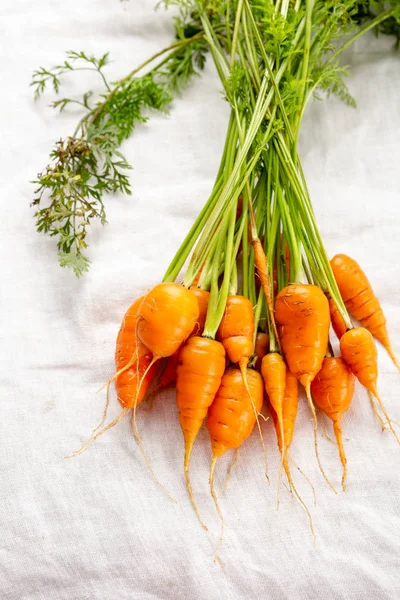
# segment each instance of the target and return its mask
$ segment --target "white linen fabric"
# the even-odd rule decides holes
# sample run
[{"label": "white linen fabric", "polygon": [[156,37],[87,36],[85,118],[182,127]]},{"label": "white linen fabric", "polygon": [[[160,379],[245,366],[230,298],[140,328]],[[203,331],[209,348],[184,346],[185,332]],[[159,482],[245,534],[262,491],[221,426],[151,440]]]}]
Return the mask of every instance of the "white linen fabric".
[{"label": "white linen fabric", "polygon": [[[79,280],[57,265],[54,241],[36,233],[30,203],[34,189],[30,182],[45,164],[54,141],[72,132],[79,114],[73,110],[57,116],[48,106],[51,95],[34,104],[29,83],[33,69],[59,63],[68,49],[111,53],[110,78],[115,80],[172,40],[172,12],[153,12],[153,1],[62,0],[2,0],[0,10],[1,82],[1,261],[0,492],[0,599],[8,600],[148,600],[268,598],[274,600],[398,599],[400,594],[399,448],[391,434],[381,431],[371,411],[367,393],[359,387],[343,425],[348,463],[348,491],[335,496],[322,479],[315,461],[310,413],[302,397],[291,455],[314,483],[318,502],[314,509],[310,486],[293,467],[297,487],[312,511],[317,538],[315,549],[304,511],[283,486],[279,511],[276,506],[279,459],[272,423],[263,424],[269,460],[270,486],[263,474],[263,454],[255,432],[241,450],[228,487],[220,501],[227,525],[219,565],[212,560],[221,528],[207,487],[211,445],[204,431],[195,446],[192,464],[193,487],[202,513],[209,526],[208,534],[201,529],[189,504],[182,474],[183,444],[172,390],[158,394],[152,412],[137,411],[144,446],[155,472],[178,502],[170,501],[149,475],[126,420],[100,438],[86,454],[67,460],[63,457],[78,447],[100,419],[105,397],[95,392],[112,373],[115,337],[124,311],[135,298],[160,281],[169,262],[211,190],[223,144],[228,110],[210,60],[205,70],[174,103],[170,116],[153,115],[122,148],[132,164],[133,197],[107,197],[108,227],[94,226],[90,238],[91,271]],[[371,35],[346,54],[353,76],[348,83],[359,105],[355,111],[333,98],[311,104],[302,129],[301,154],[322,235],[330,255],[344,251],[359,260],[367,271],[386,312],[395,349],[400,354],[399,284],[400,228],[399,132],[400,128],[400,58],[389,40]],[[400,419],[399,373],[379,346],[380,390],[390,415]],[[325,469],[339,489],[341,472],[336,446],[320,436],[320,451]],[[66,95],[97,85],[97,78],[85,75],[65,77]],[[230,458],[226,457],[218,464],[217,487],[223,483]],[[117,416],[119,409],[114,396],[110,415]]]}]

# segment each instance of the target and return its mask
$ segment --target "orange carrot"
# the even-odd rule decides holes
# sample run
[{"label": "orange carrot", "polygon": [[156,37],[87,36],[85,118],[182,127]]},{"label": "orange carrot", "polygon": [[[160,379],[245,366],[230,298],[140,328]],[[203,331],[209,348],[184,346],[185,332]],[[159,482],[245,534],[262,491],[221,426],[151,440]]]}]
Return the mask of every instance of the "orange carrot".
[{"label": "orange carrot", "polygon": [[334,301],[330,297],[329,301],[329,305],[331,321],[332,326],[334,331],[339,341],[342,336],[347,330],[347,327]]},{"label": "orange carrot", "polygon": [[267,333],[261,331],[257,333],[254,353],[257,359],[255,366],[256,370],[260,372],[261,370],[261,365],[263,357],[267,354],[268,349],[269,345],[269,337]]},{"label": "orange carrot", "polygon": [[282,438],[282,460],[284,460],[286,446],[284,438],[283,413],[283,404],[285,395],[286,379],[286,365],[281,355],[275,351],[267,354],[262,358],[261,372],[267,394],[270,402],[277,416]]},{"label": "orange carrot", "polygon": [[260,412],[263,404],[263,385],[261,375],[252,369],[247,369],[246,378],[250,391],[249,395],[247,391],[242,374],[238,369],[231,367],[226,369],[214,400],[209,410],[207,425],[210,435],[212,447],[212,459],[210,471],[210,487],[217,511],[221,521],[222,527],[219,545],[214,558],[215,561],[222,543],[224,527],[224,520],[218,502],[214,487],[214,473],[217,460],[230,449],[236,449],[249,437],[256,423],[256,413]]},{"label": "orange carrot", "polygon": [[134,355],[138,360],[126,371],[125,371],[116,379],[115,384],[117,392],[118,400],[123,408],[131,408],[142,401],[149,387],[157,372],[157,366],[153,365],[142,382],[139,390],[137,389],[139,381],[147,370],[153,358],[151,353],[136,337],[136,321],[138,310],[145,296],[141,296],[129,308],[125,314],[117,337],[115,356],[116,370],[118,371],[124,367]]},{"label": "orange carrot", "polygon": [[137,335],[141,342],[152,352],[154,362],[160,358],[173,355],[190,334],[199,318],[199,307],[197,299],[193,293],[179,284],[166,282],[156,285],[145,297],[139,308],[137,319]]},{"label": "orange carrot", "polygon": [[378,393],[377,386],[378,371],[377,358],[377,350],[371,333],[366,329],[362,327],[357,327],[346,332],[342,337],[340,341],[340,348],[343,359],[360,382],[377,400],[392,432],[400,445],[400,441],[392,425],[392,422],[387,413],[383,403]]},{"label": "orange carrot", "polygon": [[[209,292],[196,287],[191,287],[190,290],[197,298],[199,306],[199,316],[193,330],[190,335],[200,335],[203,333],[208,307],[210,293]],[[156,392],[163,388],[175,383],[179,350],[167,359],[165,368],[160,377],[159,383],[155,391]]]},{"label": "orange carrot", "polygon": [[347,309],[374,337],[380,341],[390,356],[397,368],[400,368],[399,364],[391,346],[388,334],[385,317],[378,299],[375,295],[368,279],[358,263],[351,258],[343,254],[337,254],[331,261],[331,266],[340,292]]},{"label": "orange carrot", "polygon": [[241,369],[246,369],[249,359],[253,352],[254,320],[254,316],[252,304],[248,298],[238,295],[234,295],[227,298],[225,311],[217,332],[217,339],[221,341],[231,362],[239,365]]},{"label": "orange carrot", "polygon": [[276,318],[280,331],[281,346],[289,369],[304,386],[314,423],[314,444],[319,467],[329,485],[334,489],[326,476],[319,459],[317,443],[317,422],[315,410],[312,400],[310,390],[311,383],[321,368],[328,344],[330,321],[329,306],[327,298],[320,288],[314,285],[306,284],[290,284],[281,290],[276,299]]},{"label": "orange carrot", "polygon": [[[231,362],[239,365],[242,375],[245,387],[251,400],[251,392],[246,378],[248,371],[247,367],[250,358],[253,353],[254,323],[254,316],[252,304],[250,300],[243,296],[238,295],[234,295],[227,298],[225,311],[217,332],[217,339],[221,341]],[[267,462],[266,451],[261,429],[258,412],[255,414],[260,438],[264,453],[264,457],[267,471]]]},{"label": "orange carrot", "polygon": [[185,449],[184,462],[184,474],[189,495],[194,509],[203,527],[206,528],[201,518],[197,508],[192,490],[189,473],[190,459],[194,443],[208,410],[219,388],[225,368],[225,349],[220,342],[202,337],[192,336],[179,352],[176,386],[176,398],[179,411],[179,420],[183,433]]},{"label": "orange carrot", "polygon": [[343,446],[341,423],[342,415],[348,410],[354,394],[355,384],[355,378],[353,373],[341,357],[328,357],[324,359],[321,369],[311,384],[311,391],[316,404],[333,422],[334,431],[338,446],[340,458],[343,467],[342,484],[343,492],[346,488],[345,484],[347,471],[347,461]]}]

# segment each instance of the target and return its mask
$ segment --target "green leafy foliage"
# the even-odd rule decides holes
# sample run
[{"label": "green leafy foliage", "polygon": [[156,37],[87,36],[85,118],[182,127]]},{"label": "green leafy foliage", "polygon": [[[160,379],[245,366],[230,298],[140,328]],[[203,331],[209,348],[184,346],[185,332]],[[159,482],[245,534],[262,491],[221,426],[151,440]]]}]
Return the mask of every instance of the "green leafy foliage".
[{"label": "green leafy foliage", "polygon": [[145,75],[138,77],[136,71],[112,85],[105,76],[104,69],[108,63],[108,53],[98,58],[79,52],[68,51],[65,62],[51,69],[41,68],[34,72],[32,82],[35,98],[39,98],[49,85],[58,95],[64,74],[82,70],[93,70],[100,75],[103,89],[97,97],[92,90],[87,91],[79,98],[59,98],[50,105],[61,112],[73,104],[81,107],[84,113],[73,135],[57,142],[50,156],[50,162],[34,181],[36,188],[33,203],[37,230],[57,238],[58,255],[61,266],[71,268],[78,277],[88,270],[90,262],[86,255],[88,229],[92,219],[98,219],[103,225],[107,222],[104,201],[104,195],[119,192],[131,195],[131,188],[128,172],[131,167],[119,150],[120,144],[132,134],[136,125],[148,121],[150,111],[166,112],[173,99],[173,94],[181,92],[194,75],[198,75],[204,66],[207,48],[203,39],[194,37],[199,34],[198,23],[178,18],[176,22],[177,43],[165,59]]}]

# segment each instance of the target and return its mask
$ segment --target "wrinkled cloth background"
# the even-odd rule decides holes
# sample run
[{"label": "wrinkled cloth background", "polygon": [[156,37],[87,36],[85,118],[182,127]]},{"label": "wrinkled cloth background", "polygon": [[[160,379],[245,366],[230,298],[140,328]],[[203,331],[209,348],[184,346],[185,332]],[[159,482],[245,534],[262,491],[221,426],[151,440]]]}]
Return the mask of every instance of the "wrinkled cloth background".
[{"label": "wrinkled cloth background", "polygon": [[[314,549],[305,513],[283,486],[280,507],[276,512],[278,453],[271,423],[263,424],[268,449],[271,486],[265,481],[261,447],[255,433],[244,445],[221,504],[227,522],[220,567],[212,562],[220,527],[208,490],[209,441],[203,432],[193,453],[192,476],[198,503],[209,526],[209,536],[199,527],[187,498],[182,473],[183,447],[173,392],[160,393],[150,414],[139,410],[139,424],[148,456],[157,475],[179,501],[172,504],[149,476],[126,421],[106,434],[85,455],[67,461],[62,457],[78,447],[100,419],[105,395],[95,392],[113,371],[114,344],[121,317],[131,301],[159,281],[178,246],[210,192],[221,153],[228,113],[210,60],[203,78],[197,78],[175,103],[170,116],[152,116],[122,148],[133,165],[133,197],[107,197],[108,227],[94,226],[90,239],[91,271],[80,280],[57,265],[54,241],[34,232],[31,179],[45,166],[53,141],[72,132],[79,114],[72,112],[58,115],[48,107],[53,94],[34,104],[29,86],[32,69],[59,63],[70,48],[100,55],[109,49],[113,61],[107,71],[114,80],[172,41],[172,13],[153,12],[153,0],[118,1],[3,0],[0,7],[1,91],[0,101],[1,197],[0,246],[1,251],[0,494],[0,599],[8,600],[147,600],[268,598],[273,599],[398,599],[400,594],[399,448],[390,434],[382,433],[372,414],[367,394],[359,388],[343,424],[348,462],[348,492],[335,497],[318,472],[312,441],[312,426],[305,400],[301,401],[292,454],[316,486],[317,505],[314,509],[309,484],[293,469],[298,488],[313,514],[318,546]],[[400,229],[399,133],[400,129],[400,57],[393,52],[391,40],[370,36],[346,54],[353,75],[348,84],[359,105],[356,111],[333,99],[311,104],[302,129],[301,152],[320,228],[329,253],[346,252],[362,262],[384,306],[395,348],[400,355],[399,283]],[[380,346],[379,355],[381,395],[394,418],[400,419],[399,375]],[[341,470],[336,447],[321,436],[320,451],[325,469],[339,489]],[[85,75],[65,78],[65,96],[97,85],[97,79]],[[223,483],[230,456],[218,466],[217,486]],[[113,395],[112,416],[119,410]]]}]

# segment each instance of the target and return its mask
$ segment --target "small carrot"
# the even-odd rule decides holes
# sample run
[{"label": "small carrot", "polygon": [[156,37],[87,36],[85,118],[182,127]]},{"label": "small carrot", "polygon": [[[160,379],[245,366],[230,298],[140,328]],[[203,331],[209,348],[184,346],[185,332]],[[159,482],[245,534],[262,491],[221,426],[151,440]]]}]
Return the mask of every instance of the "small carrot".
[{"label": "small carrot", "polygon": [[314,406],[312,401],[310,389],[311,383],[321,368],[328,344],[330,322],[329,305],[326,296],[318,286],[307,284],[290,284],[280,291],[276,299],[276,318],[280,331],[281,346],[289,369],[305,388],[314,424],[314,444],[318,463],[321,471],[328,484],[334,489],[326,476],[319,459],[317,440],[317,420]]},{"label": "small carrot", "polygon": [[173,355],[190,334],[199,318],[199,307],[197,299],[191,291],[179,284],[166,282],[157,285],[147,294],[139,308],[137,319],[137,336],[140,340],[152,353],[154,362],[160,358]]},{"label": "small carrot", "polygon": [[178,360],[176,387],[176,399],[179,412],[179,419],[183,434],[185,450],[184,459],[184,472],[187,489],[194,509],[199,520],[203,527],[207,529],[199,513],[192,490],[189,473],[190,459],[194,443],[208,410],[219,388],[225,368],[225,349],[220,342],[207,338],[192,336],[180,350]]},{"label": "small carrot", "polygon": [[262,358],[261,372],[265,387],[266,392],[270,402],[277,416],[282,438],[282,461],[284,461],[286,447],[284,437],[283,414],[283,406],[285,394],[286,380],[286,373],[287,371],[285,363],[281,355],[277,352],[270,352]]},{"label": "small carrot", "polygon": [[[251,241],[254,252],[254,260],[257,271],[265,296],[272,328],[276,339],[278,339],[278,334],[276,326],[275,317],[271,293],[271,282],[267,259],[261,241],[257,236],[253,234],[253,228],[252,231]],[[252,213],[249,214],[252,218]]]},{"label": "small carrot", "polygon": [[340,458],[343,467],[342,484],[343,492],[346,489],[347,461],[344,450],[342,437],[341,420],[343,415],[348,409],[353,398],[355,386],[355,378],[353,373],[341,357],[328,357],[324,359],[321,369],[311,384],[311,389],[314,400],[317,406],[332,420],[334,431],[338,446]]},{"label": "small carrot", "polygon": [[116,370],[119,371],[135,356],[137,360],[128,370],[123,372],[115,381],[118,400],[123,408],[131,408],[142,401],[150,385],[156,374],[157,368],[155,364],[148,372],[145,379],[143,380],[139,390],[137,389],[139,381],[147,370],[153,358],[151,353],[136,337],[136,321],[138,310],[145,296],[142,296],[133,303],[125,314],[117,337],[115,356]]},{"label": "small carrot", "polygon": [[[226,307],[217,332],[217,339],[221,341],[231,362],[239,365],[247,392],[251,400],[251,392],[246,378],[248,371],[247,367],[249,360],[253,353],[254,325],[254,315],[252,303],[248,298],[238,295],[232,295],[227,298]],[[266,466],[267,464],[266,451],[258,416],[257,412],[256,419],[260,437],[263,448]]]},{"label": "small carrot", "polygon": [[247,369],[246,378],[250,392],[250,397],[247,392],[241,372],[232,366],[225,370],[222,378],[220,387],[210,408],[207,420],[207,425],[210,435],[212,447],[212,460],[210,470],[210,489],[222,526],[219,544],[214,559],[215,561],[221,547],[224,529],[224,520],[218,502],[214,487],[214,474],[217,460],[230,449],[237,449],[250,435],[256,423],[256,415],[254,408],[260,413],[263,402],[263,383],[260,374],[252,369]]},{"label": "small carrot", "polygon": [[342,336],[347,330],[347,327],[333,299],[331,297],[329,300],[329,305],[331,321],[332,326],[335,333],[339,341]]},{"label": "small carrot", "polygon": [[343,359],[360,382],[366,389],[370,391],[377,400],[392,432],[400,445],[400,441],[379,395],[377,387],[378,370],[377,359],[377,350],[371,333],[366,329],[362,327],[357,327],[346,332],[340,340],[340,348]]},{"label": "small carrot", "polygon": [[344,302],[350,314],[362,324],[384,347],[399,370],[400,366],[391,346],[387,329],[387,322],[378,299],[375,295],[368,279],[358,263],[353,259],[343,254],[338,254],[332,258],[330,262],[338,287]]},{"label": "small carrot", "polygon": [[[282,406],[282,429],[277,415],[272,405],[270,408],[277,436],[278,446],[283,458],[283,466],[291,489],[307,514],[312,532],[315,540],[315,535],[313,525],[312,518],[308,508],[297,490],[293,481],[289,465],[289,449],[292,442],[298,406],[298,379],[286,368],[286,377],[284,395]],[[306,477],[299,467],[298,468],[305,478]]]},{"label": "small carrot", "polygon": [[257,358],[255,365],[256,370],[259,372],[261,371],[261,365],[263,357],[267,354],[268,349],[269,345],[269,337],[267,333],[259,331],[256,336],[255,349],[254,353]]}]

